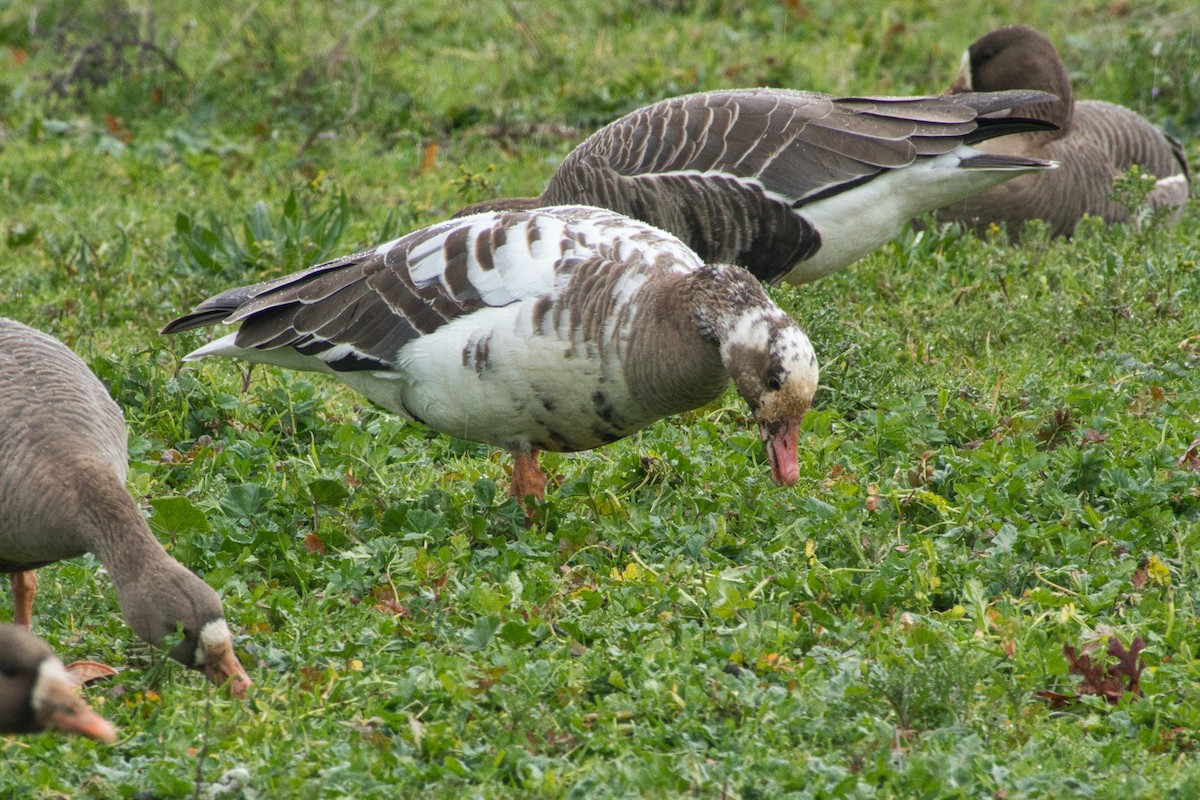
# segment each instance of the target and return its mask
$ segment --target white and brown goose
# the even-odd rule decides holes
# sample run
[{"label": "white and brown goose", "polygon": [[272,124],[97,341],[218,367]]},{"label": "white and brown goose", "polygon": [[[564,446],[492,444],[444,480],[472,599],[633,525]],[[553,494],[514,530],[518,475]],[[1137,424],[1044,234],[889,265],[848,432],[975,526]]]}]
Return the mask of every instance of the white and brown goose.
[{"label": "white and brown goose", "polygon": [[152,533],[125,485],[127,466],[127,437],[123,414],[85,363],[57,340],[16,321],[0,318],[0,499],[0,572],[9,573],[14,601],[14,622],[31,627],[37,567],[90,552],[100,559],[112,579],[123,616],[137,635],[156,647],[182,627],[183,640],[170,651],[170,656],[241,697],[250,681],[234,653],[219,597],[211,587],[168,555]]},{"label": "white and brown goose", "polygon": [[1043,90],[1059,97],[1023,110],[1023,114],[1054,123],[1058,129],[1024,133],[990,140],[979,147],[989,152],[1057,161],[1061,166],[1053,172],[1024,176],[939,211],[940,219],[961,221],[980,231],[993,223],[1005,223],[1010,233],[1018,234],[1029,219],[1045,219],[1054,235],[1070,236],[1079,220],[1087,213],[1113,223],[1130,221],[1128,208],[1111,198],[1114,179],[1135,165],[1158,180],[1146,201],[1148,206],[1181,209],[1190,194],[1190,174],[1182,145],[1128,108],[1100,101],[1074,100],[1069,75],[1051,40],[1029,26],[1017,25],[995,29],[974,42],[963,56],[961,70],[950,89],[951,93],[1023,88]]},{"label": "white and brown goose", "polygon": [[732,378],[759,426],[774,481],[790,485],[798,479],[797,430],[817,387],[818,369],[813,349],[797,323],[771,301],[749,271],[735,267],[705,264],[675,237],[611,211],[584,207],[554,207],[532,211],[486,212],[434,225],[374,248],[285,277],[219,294],[163,328],[166,334],[223,321],[239,329],[192,352],[185,359],[224,356],[331,374],[385,408],[443,433],[504,448],[515,456],[511,491],[519,499],[544,496],[545,478],[538,464],[539,451],[580,452],[621,439],[663,417],[696,408],[721,396]]},{"label": "white and brown goose", "polygon": [[1048,99],[1044,93],[1029,91],[925,97],[834,97],[815,93],[774,89],[712,91],[667,99],[637,110],[594,133],[567,156],[538,198],[504,198],[475,205],[459,213],[577,203],[605,207],[656,226],[677,236],[706,262],[743,265],[764,282],[806,283],[842,269],[895,236],[909,219],[1018,176],[1052,167],[1046,160],[1020,155],[988,155],[974,148],[977,143],[1009,133],[1050,128],[1051,123],[1023,119],[1012,111]]},{"label": "white and brown goose", "polygon": [[68,675],[61,662],[46,643],[20,626],[0,624],[0,734],[23,733],[52,730],[78,734],[110,743],[117,738],[113,726],[89,707],[77,693],[76,683]]}]

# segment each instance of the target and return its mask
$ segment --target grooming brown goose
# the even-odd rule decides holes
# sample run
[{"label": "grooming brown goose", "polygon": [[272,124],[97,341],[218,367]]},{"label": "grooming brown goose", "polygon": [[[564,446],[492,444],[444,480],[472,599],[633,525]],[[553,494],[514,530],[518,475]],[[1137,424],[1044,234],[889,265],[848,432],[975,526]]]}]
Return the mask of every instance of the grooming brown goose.
[{"label": "grooming brown goose", "polygon": [[183,640],[170,651],[172,657],[242,697],[250,681],[235,656],[220,602],[212,588],[169,556],[155,538],[124,484],[127,468],[127,444],[124,417],[103,386],[82,361],[57,340],[12,320],[0,318],[0,499],[0,572],[9,573],[14,600],[14,622],[31,627],[37,567],[90,552],[100,559],[112,579],[124,618],[139,637],[156,646],[182,626]]},{"label": "grooming brown goose", "polygon": [[47,644],[21,627],[0,623],[0,733],[26,733],[50,729],[79,734],[110,743],[116,739],[114,727],[93,711],[76,692],[76,685],[67,674],[61,662]]},{"label": "grooming brown goose", "polygon": [[554,207],[533,211],[480,213],[429,227],[392,242],[285,277],[219,294],[163,328],[170,333],[223,321],[239,329],[188,354],[187,361],[216,355],[332,374],[386,409],[447,434],[504,447],[515,456],[511,489],[516,498],[543,497],[545,478],[538,465],[538,451],[583,451],[618,440],[664,417],[698,407],[719,397],[732,380],[746,400],[764,441],[773,479],[784,485],[797,481],[797,430],[818,383],[816,360],[809,341],[795,322],[771,301],[751,274],[740,267],[708,266],[673,236],[605,209]]},{"label": "grooming brown goose", "polygon": [[975,41],[963,55],[962,69],[949,90],[955,92],[1027,88],[1047,91],[1059,97],[1021,112],[1057,124],[1058,130],[1023,133],[987,141],[979,147],[990,152],[1057,161],[1061,167],[1051,172],[1024,176],[939,211],[939,219],[961,221],[980,231],[992,223],[1005,223],[1010,233],[1018,234],[1028,219],[1045,219],[1054,235],[1070,235],[1084,214],[1096,215],[1111,223],[1130,221],[1127,207],[1110,199],[1114,179],[1134,165],[1159,179],[1146,202],[1151,207],[1182,208],[1190,192],[1190,176],[1182,145],[1131,110],[1101,101],[1074,101],[1067,71],[1051,41],[1032,27],[1017,25],[997,29]]},{"label": "grooming brown goose", "polygon": [[707,263],[741,264],[765,282],[806,283],[841,269],[895,236],[909,219],[1024,173],[1050,168],[1043,159],[980,154],[973,144],[1003,134],[1051,127],[1047,122],[1022,120],[1008,111],[1048,99],[1043,93],[1026,91],[929,97],[836,98],[821,94],[773,89],[714,91],[668,99],[635,111],[596,132],[567,156],[539,197],[495,199],[463,210],[460,215],[484,210],[529,208],[562,204],[585,204],[608,208],[656,226],[679,237]]}]

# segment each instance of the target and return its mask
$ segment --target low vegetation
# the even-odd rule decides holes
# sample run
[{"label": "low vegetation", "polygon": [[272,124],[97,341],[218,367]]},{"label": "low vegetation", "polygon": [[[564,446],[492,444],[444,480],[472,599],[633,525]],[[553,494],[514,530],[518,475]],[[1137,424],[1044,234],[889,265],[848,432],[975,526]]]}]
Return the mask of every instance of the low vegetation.
[{"label": "low vegetation", "polygon": [[99,659],[123,670],[86,694],[121,730],[116,746],[44,735],[0,740],[0,793],[14,797],[730,797],[1145,798],[1200,796],[1200,573],[1200,212],[1193,200],[1178,227],[1107,228],[1086,220],[1071,243],[1034,231],[1020,244],[933,227],[907,234],[853,267],[811,286],[771,291],[804,325],[821,356],[822,388],[802,432],[800,484],[774,488],[744,405],[735,395],[596,452],[543,459],[555,479],[535,526],[506,494],[508,460],[495,450],[410,426],[323,377],[228,363],[181,364],[200,336],[159,337],[159,326],[210,293],[392,238],[491,195],[535,193],[574,142],[619,114],[660,97],[708,88],[767,84],[841,93],[940,92],[968,42],[992,26],[1017,20],[1042,27],[1060,46],[1081,95],[1128,104],[1178,136],[1200,164],[1200,39],[1189,3],[957,3],[952,13],[920,0],[850,4],[568,0],[564,2],[151,4],[0,1],[0,312],[60,336],[90,364],[125,410],[131,430],[131,485],[160,540],[219,591],[255,688],[240,704],[139,643],[121,620],[107,576],[87,557],[43,569],[35,626],[66,659]]}]

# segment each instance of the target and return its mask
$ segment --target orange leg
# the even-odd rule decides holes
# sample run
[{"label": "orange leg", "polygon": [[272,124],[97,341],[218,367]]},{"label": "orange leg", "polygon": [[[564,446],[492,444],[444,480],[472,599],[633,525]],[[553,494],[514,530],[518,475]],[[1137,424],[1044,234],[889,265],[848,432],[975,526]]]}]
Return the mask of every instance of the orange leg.
[{"label": "orange leg", "polygon": [[34,570],[11,573],[9,577],[14,603],[14,610],[13,615],[15,624],[22,625],[28,629],[32,629],[32,610],[37,584],[37,578]]},{"label": "orange leg", "polygon": [[523,502],[531,495],[537,500],[544,500],[547,477],[539,467],[539,450],[532,449],[527,453],[515,452],[511,484],[511,493],[517,499]]}]

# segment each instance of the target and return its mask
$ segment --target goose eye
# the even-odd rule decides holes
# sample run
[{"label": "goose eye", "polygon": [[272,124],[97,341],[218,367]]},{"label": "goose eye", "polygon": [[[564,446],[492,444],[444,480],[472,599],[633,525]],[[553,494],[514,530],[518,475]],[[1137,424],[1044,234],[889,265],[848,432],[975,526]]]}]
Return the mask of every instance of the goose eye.
[{"label": "goose eye", "polygon": [[767,388],[772,391],[777,391],[781,388],[783,380],[783,376],[781,371],[774,370],[768,373],[766,381]]}]

